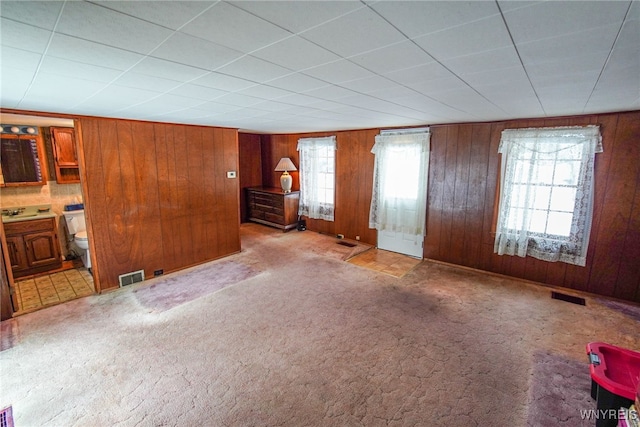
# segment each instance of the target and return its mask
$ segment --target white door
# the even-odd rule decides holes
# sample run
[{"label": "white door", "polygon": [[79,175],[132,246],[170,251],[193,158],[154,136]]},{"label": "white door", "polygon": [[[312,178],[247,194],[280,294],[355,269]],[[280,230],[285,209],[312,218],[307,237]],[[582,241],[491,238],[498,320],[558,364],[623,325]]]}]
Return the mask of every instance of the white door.
[{"label": "white door", "polygon": [[387,250],[419,258],[423,258],[423,246],[426,209],[426,202],[429,150],[429,132],[424,132],[420,134],[378,135],[372,152],[376,155],[375,164],[372,204],[370,214],[370,227],[378,229],[377,245],[379,249]]},{"label": "white door", "polygon": [[378,237],[377,244],[378,248],[399,253],[418,258],[423,258],[423,244],[424,236],[422,235],[408,234],[400,232],[395,232],[384,230],[378,232]]}]

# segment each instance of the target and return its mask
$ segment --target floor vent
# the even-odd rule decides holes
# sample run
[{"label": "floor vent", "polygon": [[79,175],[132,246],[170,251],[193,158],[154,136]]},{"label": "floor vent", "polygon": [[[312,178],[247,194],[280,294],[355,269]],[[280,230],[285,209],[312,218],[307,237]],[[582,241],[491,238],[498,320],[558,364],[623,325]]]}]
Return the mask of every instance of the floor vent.
[{"label": "floor vent", "polygon": [[13,419],[12,414],[12,408],[13,407],[9,406],[5,408],[3,408],[0,412],[0,427],[14,427]]},{"label": "floor vent", "polygon": [[347,247],[353,247],[358,246],[355,244],[343,241],[340,241],[336,243]]},{"label": "floor vent", "polygon": [[137,271],[125,274],[119,276],[119,283],[121,287],[144,281],[144,270]]},{"label": "floor vent", "polygon": [[552,292],[551,295],[553,299],[556,299],[580,305],[586,305],[585,299],[580,297],[573,296],[557,292]]}]

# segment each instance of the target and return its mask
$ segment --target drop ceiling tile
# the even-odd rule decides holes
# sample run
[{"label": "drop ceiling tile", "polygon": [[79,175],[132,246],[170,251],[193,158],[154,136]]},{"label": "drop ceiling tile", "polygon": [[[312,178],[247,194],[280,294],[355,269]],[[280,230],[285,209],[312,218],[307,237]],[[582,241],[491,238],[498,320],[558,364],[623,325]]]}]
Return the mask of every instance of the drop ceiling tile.
[{"label": "drop ceiling tile", "polygon": [[351,80],[355,80],[373,76],[375,74],[348,60],[343,59],[338,61],[326,64],[306,70],[303,73],[319,79],[323,81],[335,84]]},{"label": "drop ceiling tile", "polygon": [[430,34],[414,39],[415,42],[431,55],[435,58],[441,61],[452,58],[474,54],[506,47],[511,47],[512,43],[509,33],[505,27],[501,16],[492,16],[487,18],[475,21],[462,26],[453,28]]},{"label": "drop ceiling tile", "polygon": [[406,69],[386,73],[384,76],[393,81],[399,84],[410,86],[430,80],[440,79],[452,76],[451,72],[437,62],[430,63]]},{"label": "drop ceiling tile", "polygon": [[246,107],[254,105],[259,103],[263,101],[263,99],[245,95],[237,93],[230,93],[217,98],[215,101],[219,103],[226,104],[234,105],[240,107]]},{"label": "drop ceiling tile", "polygon": [[325,23],[302,34],[304,38],[310,40],[327,49],[344,57],[356,55],[405,40],[404,36],[396,29],[373,11],[366,8]]},{"label": "drop ceiling tile", "polygon": [[412,41],[408,40],[372,51],[361,55],[357,55],[348,59],[375,73],[383,74],[402,69],[410,68],[432,62],[434,61],[432,57],[426,53]]},{"label": "drop ceiling tile", "polygon": [[248,53],[290,36],[291,33],[280,28],[229,3],[220,2],[182,28],[181,32],[205,39],[226,46],[244,53]]},{"label": "drop ceiling tile", "polygon": [[237,106],[229,104],[224,104],[213,101],[209,101],[198,105],[198,109],[204,111],[208,112],[210,114],[217,114],[226,113],[239,110],[240,108]]},{"label": "drop ceiling tile", "polygon": [[256,83],[247,80],[215,72],[211,72],[190,82],[193,84],[226,91],[231,92],[247,88],[255,85]]},{"label": "drop ceiling tile", "polygon": [[572,58],[533,65],[527,67],[528,74],[532,83],[537,87],[543,87],[571,83],[576,81],[576,79],[589,81],[593,85],[605,64],[606,55],[594,53]]},{"label": "drop ceiling tile", "polygon": [[92,94],[107,87],[105,83],[78,79],[73,77],[69,77],[40,72],[34,81],[27,95],[30,100],[39,98],[44,99],[52,99],[62,103],[72,105],[83,101]]},{"label": "drop ceiling tile", "polygon": [[228,74],[257,83],[264,83],[292,73],[292,71],[275,64],[250,56],[245,56],[241,58],[216,70],[216,71],[224,74]]},{"label": "drop ceiling tile", "polygon": [[423,95],[421,96],[413,95],[395,99],[396,102],[411,108],[415,110],[423,112],[425,121],[430,120],[431,123],[446,122],[459,116],[461,112],[458,110],[441,102]]},{"label": "drop ceiling tile", "polygon": [[265,112],[277,112],[289,109],[292,106],[289,104],[282,103],[275,101],[265,101],[260,103],[253,105],[253,108],[261,110]]},{"label": "drop ceiling tile", "polygon": [[56,29],[57,32],[91,41],[140,53],[147,53],[151,51],[172,34],[172,31],[166,28],[87,2],[72,1],[65,3],[65,8]]},{"label": "drop ceiling tile", "polygon": [[536,0],[530,1],[520,0],[516,1],[508,0],[498,0],[497,2],[502,12],[505,13],[513,10],[526,8],[548,0]]},{"label": "drop ceiling tile", "polygon": [[277,2],[255,1],[242,1],[235,4],[238,7],[261,17],[266,20],[290,31],[293,33],[298,33],[356,10],[365,7],[360,2],[350,1],[323,1],[319,2],[311,1],[287,1]]},{"label": "drop ceiling tile", "polygon": [[176,30],[191,20],[216,3],[216,1],[208,1],[200,0],[198,1],[93,1],[98,5],[165,27]]},{"label": "drop ceiling tile", "polygon": [[169,93],[174,95],[196,99],[203,100],[213,100],[219,97],[228,93],[230,93],[226,91],[212,88],[194,84],[183,84],[173,89]]},{"label": "drop ceiling tile", "polygon": [[109,116],[115,111],[129,106],[148,101],[161,94],[158,92],[114,85],[111,85],[92,95],[76,107],[80,109],[87,108],[93,108],[103,112],[102,114]]},{"label": "drop ceiling tile", "polygon": [[43,1],[2,1],[0,9],[0,16],[8,18],[12,20],[44,29],[49,30],[53,30],[61,9],[64,3],[63,2]]},{"label": "drop ceiling tile", "polygon": [[64,76],[84,80],[107,83],[117,78],[122,72],[120,70],[92,65],[49,56],[46,56],[42,62],[40,71],[50,74]]},{"label": "drop ceiling tile", "polygon": [[522,66],[514,47],[505,47],[483,52],[478,54],[474,54],[448,59],[441,62],[452,72],[457,75],[469,74],[475,72],[501,69]]},{"label": "drop ceiling tile", "polygon": [[20,103],[27,92],[35,73],[21,69],[3,66],[2,71],[2,77],[0,80],[0,105],[4,108],[20,108]]},{"label": "drop ceiling tile", "polygon": [[606,57],[611,49],[620,28],[619,22],[615,24],[596,28],[588,28],[583,31],[519,44],[517,49],[526,67],[527,65],[567,59],[577,55],[581,55],[587,52],[602,52]]},{"label": "drop ceiling tile", "polygon": [[295,92],[304,92],[326,86],[327,83],[312,77],[299,73],[294,73],[269,81],[268,85]]},{"label": "drop ceiling tile", "polygon": [[292,36],[270,45],[252,53],[252,55],[270,62],[278,64],[289,69],[297,71],[340,59],[338,56],[302,38],[296,36]]},{"label": "drop ceiling tile", "polygon": [[375,90],[383,88],[395,87],[399,85],[390,79],[379,75],[375,75],[373,76],[341,83],[341,86],[352,90],[356,92],[365,93]]},{"label": "drop ceiling tile", "polygon": [[628,8],[628,2],[586,1],[552,1],[539,3],[532,6],[505,12],[504,16],[514,41],[518,45],[523,43],[582,31],[586,28],[595,28],[617,22],[621,22]]},{"label": "drop ceiling tile", "polygon": [[416,96],[421,96],[414,90],[403,86],[395,85],[396,86],[380,88],[371,91],[365,92],[369,95],[381,99],[385,99],[393,101],[407,97]]},{"label": "drop ceiling tile", "polygon": [[129,71],[181,82],[185,82],[202,77],[207,74],[206,70],[201,69],[168,61],[151,57],[146,57],[133,67]]},{"label": "drop ceiling tile", "polygon": [[113,83],[120,86],[153,91],[158,92],[164,92],[173,90],[181,84],[179,81],[170,79],[163,78],[130,71],[123,74],[115,81]]},{"label": "drop ceiling tile", "polygon": [[175,33],[155,50],[150,56],[211,71],[223,66],[241,57],[243,54],[237,51],[206,40],[181,33]]},{"label": "drop ceiling tile", "polygon": [[615,44],[610,58],[606,68],[626,67],[632,65],[637,65],[640,60],[640,19],[636,20],[626,21],[621,29],[620,34]]},{"label": "drop ceiling tile", "polygon": [[425,34],[434,33],[449,28],[460,27],[464,25],[490,16],[499,15],[499,11],[493,2],[479,1],[380,1],[370,6],[410,38],[418,37]]},{"label": "drop ceiling tile", "polygon": [[254,97],[260,98],[264,100],[270,100],[285,96],[293,93],[290,91],[267,85],[255,85],[244,89],[237,91],[237,93]]},{"label": "drop ceiling tile", "polygon": [[291,94],[277,99],[278,103],[279,102],[296,106],[305,106],[313,104],[318,101],[318,98],[313,97],[302,94]]},{"label": "drop ceiling tile", "polygon": [[6,46],[37,53],[44,53],[52,35],[51,31],[42,29],[37,27],[13,21],[8,19],[2,18],[0,21],[0,42],[3,47]]},{"label": "drop ceiling tile", "polygon": [[173,95],[167,94],[163,94],[155,97],[150,100],[129,106],[118,111],[121,112],[129,112],[135,114],[139,117],[146,117],[184,109],[197,107],[203,103],[202,100],[200,100]]},{"label": "drop ceiling tile", "polygon": [[3,67],[10,67],[17,70],[22,70],[34,73],[39,65],[43,55],[33,52],[6,46],[2,46],[0,49],[0,53],[1,63]]},{"label": "drop ceiling tile", "polygon": [[353,91],[339,86],[329,85],[327,86],[305,92],[303,94],[315,97],[324,100],[335,100],[350,96],[357,94]]},{"label": "drop ceiling tile", "polygon": [[499,87],[503,85],[508,85],[512,87],[531,87],[527,76],[522,66],[521,65],[509,67],[484,70],[479,67],[478,70],[471,70],[470,72],[460,73],[460,78],[470,85],[474,87],[494,86]]},{"label": "drop ceiling tile", "polygon": [[59,34],[56,34],[53,38],[46,55],[69,60],[103,67],[124,70],[128,69],[143,59],[142,55],[84,40]]}]

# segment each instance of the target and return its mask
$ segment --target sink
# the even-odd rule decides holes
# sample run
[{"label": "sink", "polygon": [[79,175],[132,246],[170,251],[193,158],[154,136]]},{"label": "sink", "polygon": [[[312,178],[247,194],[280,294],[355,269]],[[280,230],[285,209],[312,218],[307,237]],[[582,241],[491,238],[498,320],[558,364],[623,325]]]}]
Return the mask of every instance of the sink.
[{"label": "sink", "polygon": [[10,218],[14,218],[15,219],[29,217],[36,216],[39,214],[35,213],[20,213],[22,214],[10,215],[9,216]]},{"label": "sink", "polygon": [[2,210],[2,222],[5,223],[15,222],[34,219],[51,217],[56,215],[50,212],[50,205],[33,206],[18,208],[8,208]]}]

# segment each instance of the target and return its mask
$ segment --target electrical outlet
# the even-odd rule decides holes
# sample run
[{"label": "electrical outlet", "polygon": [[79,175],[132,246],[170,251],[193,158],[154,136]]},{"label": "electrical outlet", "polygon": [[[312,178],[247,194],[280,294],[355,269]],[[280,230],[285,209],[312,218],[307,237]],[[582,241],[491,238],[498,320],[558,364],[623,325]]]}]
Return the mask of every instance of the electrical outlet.
[{"label": "electrical outlet", "polygon": [[358,242],[360,240],[360,236],[356,236],[355,238]]},{"label": "electrical outlet", "polygon": [[160,270],[155,270],[154,273],[154,277],[156,277],[162,275],[163,275],[163,269],[158,269]]},{"label": "electrical outlet", "polygon": [[342,234],[337,234],[337,238],[340,239],[344,239],[344,235]]}]

